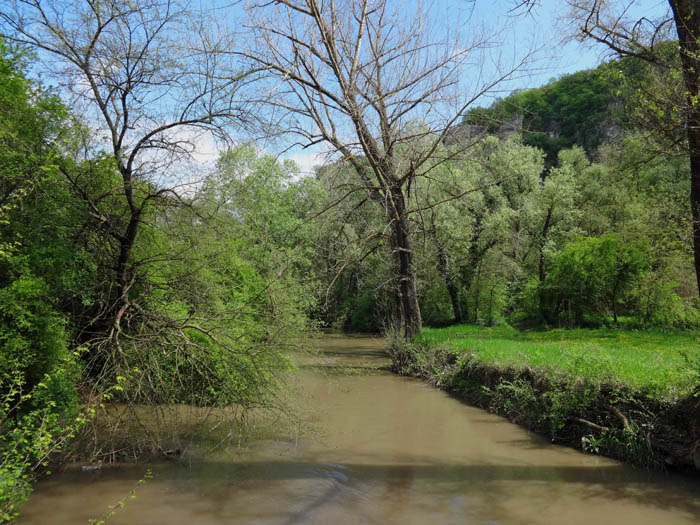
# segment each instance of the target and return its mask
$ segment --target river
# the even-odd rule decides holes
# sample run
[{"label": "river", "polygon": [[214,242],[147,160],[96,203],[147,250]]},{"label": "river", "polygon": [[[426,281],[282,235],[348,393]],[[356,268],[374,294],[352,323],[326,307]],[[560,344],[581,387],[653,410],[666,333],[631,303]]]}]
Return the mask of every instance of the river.
[{"label": "river", "polygon": [[306,422],[306,431],[296,438],[284,428],[227,451],[150,466],[153,477],[137,488],[134,500],[128,495],[145,471],[143,464],[85,472],[73,469],[38,483],[17,524],[75,524],[101,517],[109,506],[122,499],[126,505],[107,520],[107,524],[185,524],[276,523],[352,523],[589,524],[697,524],[700,520],[700,481],[694,478],[640,471],[611,460],[554,445],[501,418],[469,406],[417,380],[395,376],[382,369],[388,362],[383,339],[329,336],[317,341],[318,356],[301,355],[295,377],[300,388],[294,396]]}]

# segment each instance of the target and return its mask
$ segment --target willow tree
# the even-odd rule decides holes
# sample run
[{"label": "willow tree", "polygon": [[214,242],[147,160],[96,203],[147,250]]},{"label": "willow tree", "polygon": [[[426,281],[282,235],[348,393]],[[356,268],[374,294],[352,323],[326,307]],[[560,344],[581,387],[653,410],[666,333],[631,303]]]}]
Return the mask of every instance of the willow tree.
[{"label": "willow tree", "polygon": [[[577,36],[602,44],[619,56],[635,57],[650,65],[667,79],[666,86],[643,89],[639,102],[644,111],[644,124],[659,135],[664,135],[677,145],[680,137],[690,162],[690,202],[692,217],[692,239],[697,285],[700,293],[700,7],[696,0],[669,0],[666,11],[656,15],[641,12],[648,5],[640,0],[627,0],[623,2],[614,2],[599,0],[568,0],[571,10],[568,15]],[[536,4],[534,0],[521,3],[530,6]],[[669,46],[669,41],[677,41],[677,45]],[[641,14],[634,16],[635,10]]]},{"label": "willow tree", "polygon": [[[493,42],[481,33],[466,41],[443,22],[439,27],[432,23],[430,13],[417,4],[407,5],[381,0],[281,0],[273,3],[265,1],[250,7],[250,23],[255,32],[254,42],[246,56],[275,74],[277,80],[265,98],[289,117],[287,130],[299,135],[303,146],[323,144],[343,163],[351,166],[361,182],[353,191],[363,191],[382,211],[385,221],[385,231],[373,234],[382,237],[390,247],[393,267],[392,290],[395,305],[393,324],[407,339],[421,331],[422,323],[417,291],[411,222],[411,216],[420,210],[434,206],[437,201],[412,201],[411,189],[417,178],[426,176],[445,159],[458,155],[469,144],[455,145],[449,154],[441,147],[466,108],[481,96],[525,65],[525,57],[504,70],[496,60],[484,66],[487,51]],[[469,85],[463,82],[470,71]]]}]

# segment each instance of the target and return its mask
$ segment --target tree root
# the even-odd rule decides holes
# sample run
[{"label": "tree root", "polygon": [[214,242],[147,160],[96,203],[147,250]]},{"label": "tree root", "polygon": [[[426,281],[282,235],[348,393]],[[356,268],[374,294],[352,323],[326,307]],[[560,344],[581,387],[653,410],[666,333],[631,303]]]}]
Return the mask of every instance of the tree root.
[{"label": "tree root", "polygon": [[630,430],[631,426],[627,417],[616,407],[611,405],[610,407],[610,411],[620,420],[625,430]]},{"label": "tree root", "polygon": [[599,425],[590,421],[586,420],[582,418],[575,417],[571,417],[570,420],[584,425],[592,429],[603,432],[608,431],[611,429],[608,427]]}]

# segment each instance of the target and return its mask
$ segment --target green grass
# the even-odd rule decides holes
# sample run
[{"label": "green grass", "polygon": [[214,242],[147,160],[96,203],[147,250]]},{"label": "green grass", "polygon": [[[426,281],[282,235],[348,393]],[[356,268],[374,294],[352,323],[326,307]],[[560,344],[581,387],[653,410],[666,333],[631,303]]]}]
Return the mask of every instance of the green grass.
[{"label": "green grass", "polygon": [[460,325],[438,329],[425,328],[418,341],[434,347],[444,347],[468,354],[475,354],[478,359],[499,366],[531,367],[544,369],[551,374],[563,373],[590,381],[602,383],[622,383],[635,390],[647,391],[655,397],[673,399],[691,392],[698,382],[698,369],[690,366],[684,356],[700,361],[700,332],[639,331],[616,329],[588,329],[536,331],[521,332],[509,326],[484,327],[467,325]]}]

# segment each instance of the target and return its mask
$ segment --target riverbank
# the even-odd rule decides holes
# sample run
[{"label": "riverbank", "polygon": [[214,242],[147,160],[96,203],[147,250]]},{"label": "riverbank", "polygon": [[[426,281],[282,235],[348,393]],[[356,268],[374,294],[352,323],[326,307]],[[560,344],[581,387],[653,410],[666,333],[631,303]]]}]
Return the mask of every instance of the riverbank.
[{"label": "riverbank", "polygon": [[654,469],[674,468],[694,470],[700,469],[700,406],[698,365],[700,352],[696,333],[631,332],[620,330],[555,330],[547,332],[523,333],[507,326],[497,327],[456,326],[442,329],[427,329],[410,345],[399,345],[394,347],[394,366],[397,373],[424,378],[471,404],[503,416],[558,443]]}]

